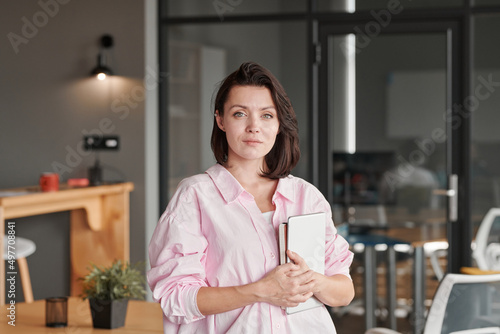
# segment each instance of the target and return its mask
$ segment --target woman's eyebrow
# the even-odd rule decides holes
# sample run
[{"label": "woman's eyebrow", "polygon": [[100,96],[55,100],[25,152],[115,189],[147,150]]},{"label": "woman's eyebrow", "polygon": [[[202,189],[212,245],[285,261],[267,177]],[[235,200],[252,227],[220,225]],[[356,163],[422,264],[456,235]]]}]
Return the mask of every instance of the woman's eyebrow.
[{"label": "woman's eyebrow", "polygon": [[[234,108],[238,108],[245,109],[245,110],[250,109],[247,106],[238,104],[236,104],[229,107],[229,111],[230,110]],[[272,109],[276,110],[275,106],[274,105],[271,105],[267,106],[264,107],[258,109],[260,110],[265,110]]]},{"label": "woman's eyebrow", "polygon": [[237,108],[248,109],[248,107],[243,105],[237,104],[233,105],[228,109],[230,110],[234,108]]}]

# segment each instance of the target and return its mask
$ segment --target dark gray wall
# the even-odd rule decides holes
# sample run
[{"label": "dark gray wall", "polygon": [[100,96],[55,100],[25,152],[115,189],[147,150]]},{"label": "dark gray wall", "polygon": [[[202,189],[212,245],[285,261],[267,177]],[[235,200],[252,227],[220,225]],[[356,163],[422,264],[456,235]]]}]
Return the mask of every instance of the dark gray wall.
[{"label": "dark gray wall", "polygon": [[[135,183],[135,189],[131,196],[131,260],[135,262],[145,258],[145,189],[144,185],[145,173],[145,120],[143,80],[145,76],[144,43],[144,1],[130,0],[56,0],[39,1],[3,1],[0,22],[0,72],[0,189],[37,185],[40,172],[54,171],[54,165],[65,166],[59,171],[63,182],[72,177],[85,177],[87,169],[95,161],[93,156],[81,151],[83,132],[106,132],[121,136],[121,148],[119,152],[105,152],[100,155],[102,163],[110,166],[103,175],[106,180],[124,179]],[[28,258],[35,298],[69,294],[69,213],[59,213],[19,219],[15,219],[17,235],[32,239],[37,245],[37,252]],[[108,62],[118,76],[102,83],[89,76],[90,70],[95,66],[99,37],[105,33],[113,35],[116,41]],[[13,48],[12,40],[22,42]],[[51,4],[44,9],[42,3]]]}]

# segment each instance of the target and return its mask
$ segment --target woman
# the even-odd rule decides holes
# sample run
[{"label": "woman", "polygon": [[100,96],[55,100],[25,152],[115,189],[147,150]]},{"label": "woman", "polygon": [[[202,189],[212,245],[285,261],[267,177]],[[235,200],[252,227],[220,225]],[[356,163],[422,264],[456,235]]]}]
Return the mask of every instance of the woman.
[{"label": "woman", "polygon": [[[217,163],[203,174],[193,176],[182,181],[157,226],[149,247],[151,269],[148,273],[148,282],[153,292],[153,298],[161,303],[164,314],[164,333],[312,333],[335,333],[335,328],[328,312],[324,306],[288,315],[282,307],[295,306],[314,296],[326,305],[335,306],[348,305],[355,294],[349,272],[352,255],[345,240],[337,234],[331,218],[330,205],[315,187],[303,180],[289,175],[299,158],[298,131],[294,110],[280,83],[268,70],[257,64],[249,62],[243,64],[223,81],[215,100],[215,116],[211,143]],[[291,263],[279,265],[277,234],[278,226],[290,216],[317,212],[327,212],[325,276],[310,270],[299,254],[288,252]]]}]

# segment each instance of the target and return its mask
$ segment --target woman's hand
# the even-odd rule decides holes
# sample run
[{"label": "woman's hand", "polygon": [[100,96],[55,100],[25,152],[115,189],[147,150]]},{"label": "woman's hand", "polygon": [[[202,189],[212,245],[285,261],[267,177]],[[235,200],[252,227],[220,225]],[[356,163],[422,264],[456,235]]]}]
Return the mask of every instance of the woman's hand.
[{"label": "woman's hand", "polygon": [[287,255],[293,262],[278,266],[259,281],[245,285],[229,287],[203,287],[199,289],[197,296],[197,304],[201,313],[205,315],[222,313],[252,304],[256,302],[264,302],[283,307],[294,307],[308,299],[313,295],[323,303],[332,306],[338,306],[347,305],[352,299],[354,295],[354,290],[351,279],[341,274],[329,277],[310,270],[304,259],[294,252],[288,251]]},{"label": "woman's hand", "polygon": [[297,254],[288,250],[287,255],[295,264],[299,266],[300,270],[294,271],[293,270],[288,273],[289,277],[293,277],[299,273],[308,271],[312,272],[312,276],[310,280],[307,284],[314,296],[325,304],[332,306],[343,306],[348,305],[354,296],[354,290],[351,279],[343,275],[326,276],[322,274],[310,270],[304,259]]},{"label": "woman's hand", "polygon": [[256,287],[256,293],[261,301],[269,303],[277,306],[290,307],[294,307],[310,298],[313,294],[312,289],[313,285],[312,281],[314,272],[310,270],[304,260],[298,254],[288,251],[287,255],[293,262],[288,263],[279,266],[270,272],[262,279],[255,283]]},{"label": "woman's hand", "polygon": [[259,281],[241,286],[225,287],[201,287],[198,292],[197,297],[197,302],[198,308],[203,315],[216,314],[228,311],[258,302],[264,302],[278,306],[287,307],[292,307],[296,306],[310,298],[314,294],[311,290],[311,280],[314,272],[309,269],[305,263],[301,265],[290,262],[275,268]]}]

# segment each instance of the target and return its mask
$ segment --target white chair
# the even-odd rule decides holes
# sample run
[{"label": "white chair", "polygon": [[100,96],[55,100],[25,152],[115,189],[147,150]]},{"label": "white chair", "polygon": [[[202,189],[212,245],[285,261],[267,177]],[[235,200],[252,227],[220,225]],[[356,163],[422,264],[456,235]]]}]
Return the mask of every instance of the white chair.
[{"label": "white chair", "polygon": [[[491,208],[484,217],[481,223],[471,246],[473,250],[472,256],[476,262],[479,269],[485,271],[500,271],[500,208]],[[424,245],[425,253],[430,259],[433,270],[438,280],[441,280],[444,275],[444,272],[439,263],[439,258],[446,257],[448,245],[446,241],[432,242]]]},{"label": "white chair", "polygon": [[[15,250],[9,254],[14,254],[17,262],[20,275],[21,282],[24,294],[24,298],[26,303],[30,303],[34,301],[33,293],[32,288],[26,256],[27,257],[32,254],[36,251],[36,247],[35,243],[31,240],[24,238],[20,237],[16,237],[14,246]],[[7,236],[4,236],[4,260],[8,260],[9,256],[8,247],[9,245]]]},{"label": "white chair", "polygon": [[[423,334],[458,333],[462,334],[469,333],[473,333],[496,334],[500,328],[500,274],[488,275],[479,275],[447,274],[440,283],[435,295],[426,319]],[[365,334],[395,334],[399,332],[393,330],[384,328],[373,328],[366,331]]]},{"label": "white chair", "polygon": [[500,208],[491,208],[484,217],[477,232],[475,240],[475,247],[473,252],[473,256],[480,270],[500,270]]},{"label": "white chair", "polygon": [[445,273],[440,263],[440,258],[446,258],[448,253],[448,248],[449,246],[447,241],[432,241],[424,244],[424,250],[425,254],[429,259],[434,273],[438,281],[441,281],[445,274]]}]

